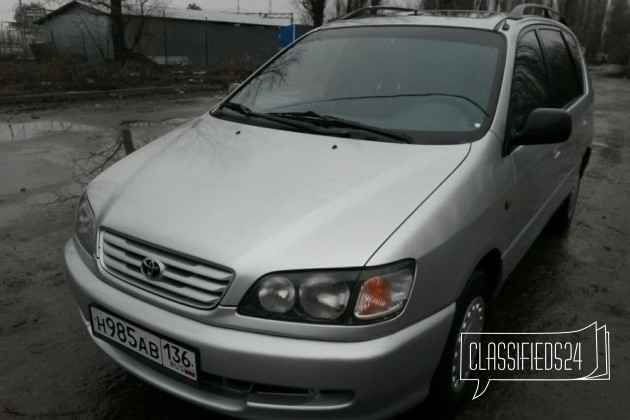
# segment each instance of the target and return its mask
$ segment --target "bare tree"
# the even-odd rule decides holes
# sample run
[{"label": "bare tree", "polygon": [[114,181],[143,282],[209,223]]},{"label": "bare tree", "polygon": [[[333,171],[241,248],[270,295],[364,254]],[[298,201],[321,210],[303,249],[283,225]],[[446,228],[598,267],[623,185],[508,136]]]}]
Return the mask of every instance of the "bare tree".
[{"label": "bare tree", "polygon": [[323,24],[327,0],[292,0],[294,5],[302,14],[309,21],[314,25],[312,26],[318,27]]},{"label": "bare tree", "polygon": [[[162,0],[83,0],[87,3],[107,10],[111,21],[111,32],[113,52],[115,61],[126,61],[133,50],[141,40],[147,16],[153,14],[159,9],[163,8],[163,4]],[[126,42],[126,29],[128,25],[134,17],[140,19],[132,36],[132,42],[130,47]]]},{"label": "bare tree", "polygon": [[[128,56],[128,53],[125,40],[125,27],[122,12],[122,0],[110,0],[109,4],[111,24],[112,43],[114,52],[114,59],[118,61],[126,60]],[[101,3],[105,3],[98,0]]]},{"label": "bare tree", "polygon": [[630,8],[627,0],[613,0],[606,20],[604,20],[602,32],[602,48],[608,56],[607,61],[617,64],[627,64],[630,58]]}]

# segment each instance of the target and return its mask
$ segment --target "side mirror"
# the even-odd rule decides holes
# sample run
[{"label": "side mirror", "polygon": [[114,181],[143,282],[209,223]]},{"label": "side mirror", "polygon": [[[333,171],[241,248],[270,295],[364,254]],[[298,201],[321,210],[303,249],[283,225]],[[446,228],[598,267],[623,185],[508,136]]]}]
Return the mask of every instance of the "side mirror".
[{"label": "side mirror", "polygon": [[528,117],[522,129],[517,132],[513,140],[513,145],[537,145],[559,143],[566,141],[572,135],[572,116],[566,111],[561,109],[541,108],[533,110]]},{"label": "side mirror", "polygon": [[232,93],[239,88],[240,84],[241,83],[231,83],[228,88],[228,94],[230,94]]}]

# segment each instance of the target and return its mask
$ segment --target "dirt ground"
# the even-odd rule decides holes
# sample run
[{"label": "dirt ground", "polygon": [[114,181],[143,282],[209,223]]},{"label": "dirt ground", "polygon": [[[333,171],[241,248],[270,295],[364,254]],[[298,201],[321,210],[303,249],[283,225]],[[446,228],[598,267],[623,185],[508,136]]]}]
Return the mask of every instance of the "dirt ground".
[{"label": "dirt ground", "polygon": [[[86,333],[64,280],[62,246],[72,233],[74,207],[84,184],[111,163],[208,109],[218,98],[179,96],[143,98],[4,108],[0,107],[0,419],[42,418],[46,419],[221,418],[156,390],[128,374],[98,351]],[[630,79],[606,77],[602,71],[593,72],[596,95],[596,127],[591,164],[586,173],[574,225],[566,238],[544,232],[508,281],[497,300],[489,327],[490,331],[521,332],[565,331],[582,328],[596,321],[610,330],[612,380],[608,381],[558,382],[514,382],[492,383],[484,396],[451,415],[452,419],[630,418],[630,309],[629,269],[630,253]],[[421,406],[400,417],[432,416]]]}]

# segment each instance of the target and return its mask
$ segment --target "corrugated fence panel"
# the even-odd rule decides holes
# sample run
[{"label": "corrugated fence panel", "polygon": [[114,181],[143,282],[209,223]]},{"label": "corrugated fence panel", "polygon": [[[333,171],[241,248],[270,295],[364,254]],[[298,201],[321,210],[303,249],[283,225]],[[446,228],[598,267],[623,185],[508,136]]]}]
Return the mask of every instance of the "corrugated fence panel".
[{"label": "corrugated fence panel", "polygon": [[[243,25],[224,23],[147,18],[142,33],[142,38],[134,51],[143,54],[162,64],[187,64],[197,66],[224,64],[232,64],[237,65],[249,63],[259,63],[269,58],[278,51],[278,28],[274,27]],[[127,35],[128,43],[133,39],[133,34],[139,26],[139,21],[134,21],[129,25]]]}]

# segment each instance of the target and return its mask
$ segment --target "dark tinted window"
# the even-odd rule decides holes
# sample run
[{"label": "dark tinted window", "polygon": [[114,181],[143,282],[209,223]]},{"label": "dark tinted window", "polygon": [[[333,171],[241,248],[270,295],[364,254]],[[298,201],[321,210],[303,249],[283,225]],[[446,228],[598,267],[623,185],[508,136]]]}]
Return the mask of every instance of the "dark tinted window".
[{"label": "dark tinted window", "polygon": [[579,45],[573,36],[563,32],[563,37],[569,47],[569,50],[571,54],[578,78],[579,86],[579,90],[580,94],[584,94],[584,89],[583,66],[582,59]]},{"label": "dark tinted window", "polygon": [[540,47],[535,32],[532,31],[525,34],[519,41],[517,47],[513,80],[512,85],[510,109],[512,120],[511,129],[516,130],[520,129],[531,111],[537,108],[550,106],[545,68]]},{"label": "dark tinted window", "polygon": [[552,90],[551,98],[553,107],[562,108],[581,95],[581,85],[572,59],[560,31],[551,30],[541,30],[539,33],[541,37],[545,59],[547,60],[550,72]]}]

